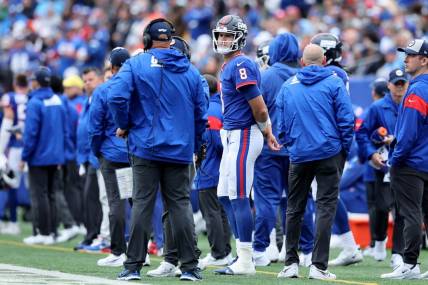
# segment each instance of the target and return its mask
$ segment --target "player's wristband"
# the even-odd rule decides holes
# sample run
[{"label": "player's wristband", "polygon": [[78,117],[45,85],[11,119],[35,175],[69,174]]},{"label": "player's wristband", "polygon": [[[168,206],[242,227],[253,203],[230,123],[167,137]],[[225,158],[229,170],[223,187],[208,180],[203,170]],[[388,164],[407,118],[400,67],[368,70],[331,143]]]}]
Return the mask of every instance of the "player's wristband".
[{"label": "player's wristband", "polygon": [[264,133],[266,129],[270,124],[271,126],[271,121],[269,115],[267,119],[265,122],[258,122],[257,120],[257,124],[262,133]]}]

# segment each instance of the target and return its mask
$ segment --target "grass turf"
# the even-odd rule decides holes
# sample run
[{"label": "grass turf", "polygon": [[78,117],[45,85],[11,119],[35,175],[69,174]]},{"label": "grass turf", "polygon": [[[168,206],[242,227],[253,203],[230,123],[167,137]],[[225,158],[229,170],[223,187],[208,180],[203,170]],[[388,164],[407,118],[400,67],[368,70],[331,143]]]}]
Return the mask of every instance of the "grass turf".
[{"label": "grass turf", "polygon": [[[29,224],[24,224],[22,234],[16,237],[12,236],[0,235],[0,263],[10,264],[49,270],[53,270],[68,273],[101,277],[110,279],[114,279],[121,268],[97,267],[96,261],[106,255],[74,252],[72,248],[79,240],[81,236],[69,242],[51,246],[28,246],[22,243],[22,238],[30,234],[30,228]],[[331,282],[311,280],[307,279],[308,269],[304,268],[299,268],[301,279],[277,279],[276,275],[282,269],[283,264],[276,263],[268,267],[260,268],[255,276],[218,276],[213,274],[213,267],[208,268],[203,272],[204,284],[241,284],[245,285],[258,284],[309,284],[327,284],[325,283],[364,285],[375,284],[427,284],[427,280],[395,281],[379,279],[380,274],[390,272],[389,259],[384,262],[376,262],[370,258],[366,258],[362,263],[346,267],[328,268],[337,275],[338,280]],[[151,256],[151,267],[144,267],[142,271],[142,282],[153,284],[182,284],[177,278],[149,278],[143,274],[147,271],[156,267],[162,259]],[[428,270],[428,251],[422,251],[420,260],[422,273]],[[209,251],[208,243],[205,236],[200,236],[199,246],[203,252],[203,256]],[[330,256],[336,256],[339,251],[333,250]]]}]

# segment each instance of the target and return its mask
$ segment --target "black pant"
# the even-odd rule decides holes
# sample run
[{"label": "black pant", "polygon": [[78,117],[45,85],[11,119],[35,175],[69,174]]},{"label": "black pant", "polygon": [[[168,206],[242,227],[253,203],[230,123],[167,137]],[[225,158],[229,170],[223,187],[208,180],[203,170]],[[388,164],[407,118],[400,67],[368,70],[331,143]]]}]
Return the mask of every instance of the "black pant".
[{"label": "black pant", "polygon": [[428,211],[428,173],[419,171],[407,166],[393,166],[390,171],[391,175],[391,183],[396,199],[398,210],[404,221],[404,242],[405,246],[404,251],[404,262],[408,264],[416,264],[420,253],[422,230],[421,224],[423,219],[423,211]]},{"label": "black pant", "polygon": [[75,161],[69,161],[64,165],[63,170],[64,194],[67,203],[72,216],[77,225],[82,225],[84,220],[83,209],[83,196],[84,181],[78,172],[78,166]]},{"label": "black pant", "polygon": [[[164,235],[164,260],[169,263],[177,266],[179,261],[178,250],[174,240],[173,235],[169,213],[168,211],[164,211],[162,218],[163,227]],[[199,259],[201,252],[197,245],[198,241],[197,237],[195,232],[193,232],[194,241],[196,258]],[[190,206],[190,211],[192,212],[191,204]],[[190,190],[190,184],[189,187]],[[192,221],[193,223],[193,218]]]},{"label": "black pant", "polygon": [[105,184],[109,207],[109,223],[111,239],[111,252],[115,255],[119,255],[126,252],[125,229],[125,214],[126,200],[121,200],[118,185],[115,169],[130,167],[129,163],[119,163],[108,160],[101,156],[100,160],[101,166],[101,170],[105,183]]},{"label": "black pant", "polygon": [[57,227],[61,224],[63,224],[64,228],[69,228],[76,224],[70,210],[69,205],[66,200],[65,195],[65,186],[66,188],[65,180],[64,176],[65,176],[64,168],[63,167],[60,171],[59,175],[60,179],[59,178],[58,188],[55,192],[56,196],[57,218]]},{"label": "black pant", "polygon": [[367,182],[365,183],[366,187],[366,194],[368,210],[369,220],[369,225],[371,238],[370,247],[374,247],[375,242],[376,238],[375,239],[376,231],[376,227],[375,229],[376,224],[375,219],[376,221],[376,209],[375,205],[376,201],[375,190],[375,182]]},{"label": "black pant", "polygon": [[197,265],[197,258],[195,250],[194,225],[190,203],[189,194],[189,164],[179,164],[148,160],[133,156],[132,161],[134,186],[133,191],[133,204],[131,218],[130,237],[127,252],[127,259],[123,266],[130,270],[141,270],[147,251],[147,246],[151,232],[151,221],[158,188],[160,186],[165,208],[169,213],[170,224],[173,238],[178,250],[178,256],[181,263],[181,270],[184,272],[194,270]]},{"label": "black pant", "polygon": [[55,166],[29,166],[29,185],[31,190],[34,194],[34,196],[37,201],[37,206],[33,205],[32,210],[36,221],[36,226],[41,235],[45,235],[56,234],[56,215],[55,188],[59,186],[54,184],[59,183],[59,171],[58,166],[54,165]]},{"label": "black pant", "polygon": [[199,190],[199,206],[206,223],[209,244],[211,249],[211,253],[212,257],[219,259],[223,258],[230,254],[231,250],[230,240],[231,232],[227,216],[222,206],[218,200],[216,188],[211,188],[207,189]]},{"label": "black pant", "polygon": [[391,210],[393,205],[393,201],[392,192],[390,187],[390,183],[382,181],[384,180],[385,173],[381,171],[375,170],[375,185],[374,189],[375,209],[375,223],[374,221],[375,236],[374,241],[384,241],[387,236],[389,213]]},{"label": "black pant", "polygon": [[338,195],[338,187],[342,172],[345,160],[345,154],[341,152],[333,157],[320,160],[301,163],[291,163],[289,174],[289,188],[286,217],[286,248],[287,248],[285,265],[290,265],[294,263],[299,263],[298,249],[301,229],[301,225],[313,179],[316,178],[317,183],[316,208],[315,238],[312,259],[312,264],[322,270],[326,270],[328,263],[330,242],[332,226],[336,211]]},{"label": "black pant", "polygon": [[94,169],[91,165],[85,164],[86,172],[85,176],[84,193],[84,224],[87,230],[87,233],[82,243],[85,244],[91,244],[93,240],[97,237],[100,232],[100,228],[102,220],[102,210],[101,205],[99,199],[99,189],[97,176],[95,167]]}]

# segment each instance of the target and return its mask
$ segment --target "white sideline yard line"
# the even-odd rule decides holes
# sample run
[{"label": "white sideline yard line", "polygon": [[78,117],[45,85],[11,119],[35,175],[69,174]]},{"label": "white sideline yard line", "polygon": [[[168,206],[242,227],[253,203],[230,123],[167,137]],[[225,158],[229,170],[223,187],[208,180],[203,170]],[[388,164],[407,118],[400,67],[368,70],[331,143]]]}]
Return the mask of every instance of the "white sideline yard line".
[{"label": "white sideline yard line", "polygon": [[[128,285],[131,283],[122,281],[89,276],[64,273],[57,271],[44,270],[27,267],[18,266],[6,264],[0,264],[0,284],[68,284],[79,285],[77,284],[86,285]],[[138,284],[147,285],[149,284],[139,282]]]},{"label": "white sideline yard line", "polygon": [[[5,240],[0,240],[0,244],[4,244],[11,245],[19,247],[32,248],[42,249],[51,251],[68,252],[77,252],[72,249],[58,246],[33,245],[26,245],[21,242]],[[375,282],[365,282],[350,280],[337,279],[335,280],[321,280],[323,281],[332,282],[341,284],[352,285],[380,285]],[[277,276],[276,272],[265,271],[261,270],[256,270],[256,273],[271,276]],[[105,284],[125,284],[129,285],[131,283],[119,281],[115,281],[110,279],[104,279],[111,282]],[[151,260],[159,262],[163,260],[163,259],[156,257],[151,257]],[[207,266],[213,269],[220,268],[220,266]],[[2,280],[0,278],[0,285],[6,284],[10,285],[11,283],[2,283]],[[90,254],[107,255],[103,253],[90,253]],[[79,275],[85,278],[91,277],[84,275]],[[65,273],[58,272],[62,274],[67,274]],[[89,253],[81,253],[83,254],[87,254]],[[39,270],[38,268],[33,270]],[[57,272],[56,270],[51,272]],[[84,282],[79,284],[85,284]],[[93,282],[88,284],[94,284]],[[29,284],[28,282],[24,284]],[[13,283],[14,285],[18,283]],[[46,284],[45,282],[41,284]],[[140,285],[141,283],[137,283]]]}]

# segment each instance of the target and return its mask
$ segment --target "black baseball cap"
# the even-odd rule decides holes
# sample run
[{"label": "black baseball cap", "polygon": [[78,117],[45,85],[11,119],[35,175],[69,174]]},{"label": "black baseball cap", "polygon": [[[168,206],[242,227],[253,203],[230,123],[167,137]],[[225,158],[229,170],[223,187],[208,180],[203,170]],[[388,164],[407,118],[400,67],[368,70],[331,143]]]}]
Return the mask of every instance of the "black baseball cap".
[{"label": "black baseball cap", "polygon": [[378,78],[372,83],[372,87],[376,94],[383,96],[387,93],[389,92],[388,86],[388,82],[383,78]]},{"label": "black baseball cap", "polygon": [[418,55],[427,56],[428,58],[428,43],[426,40],[422,39],[414,39],[416,40],[412,40],[405,48],[397,48],[397,51],[401,52],[405,52],[406,54],[413,55]]},{"label": "black baseball cap", "polygon": [[126,60],[130,58],[130,56],[129,52],[126,48],[120,47],[116,47],[111,51],[110,58],[110,62],[112,66],[114,66],[121,67]]},{"label": "black baseball cap", "polygon": [[402,81],[406,82],[410,79],[408,79],[408,75],[401,69],[398,68],[393,70],[389,73],[389,82],[393,84],[394,84],[397,82]]},{"label": "black baseball cap", "polygon": [[156,22],[149,27],[151,28],[147,31],[150,35],[152,40],[163,41],[170,41],[172,38],[173,31],[172,30],[173,27],[167,22],[163,21],[158,21],[160,22]]},{"label": "black baseball cap", "polygon": [[50,86],[51,78],[52,74],[50,69],[48,67],[44,66],[40,66],[33,74],[30,78],[32,80],[34,80],[38,82],[41,86],[46,87]]}]

